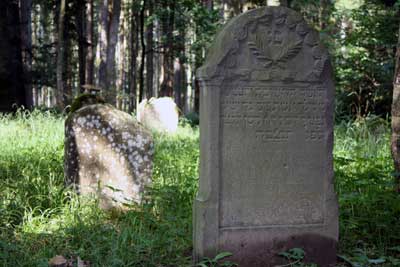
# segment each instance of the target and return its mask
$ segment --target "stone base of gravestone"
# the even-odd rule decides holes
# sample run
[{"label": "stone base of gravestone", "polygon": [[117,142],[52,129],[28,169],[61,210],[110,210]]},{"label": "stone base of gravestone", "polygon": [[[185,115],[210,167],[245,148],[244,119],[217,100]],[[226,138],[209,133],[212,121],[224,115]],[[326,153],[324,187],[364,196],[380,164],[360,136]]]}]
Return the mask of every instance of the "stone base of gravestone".
[{"label": "stone base of gravestone", "polygon": [[73,185],[81,194],[86,195],[94,194],[100,199],[100,203],[103,208],[119,207],[136,202],[140,202],[145,189],[151,182],[153,152],[154,148],[152,137],[148,130],[139,124],[134,117],[107,104],[95,104],[85,106],[70,114],[65,123],[65,180],[68,185]]},{"label": "stone base of gravestone", "polygon": [[334,90],[331,67],[326,50],[320,43],[318,33],[311,29],[296,12],[284,7],[267,7],[252,10],[232,19],[219,33],[209,51],[204,66],[196,72],[200,83],[200,172],[199,191],[194,203],[194,254],[196,263],[204,257],[212,258],[222,251],[234,253],[230,260],[238,263],[242,267],[269,267],[288,264],[279,254],[294,248],[304,249],[306,262],[315,263],[320,267],[335,265],[338,236],[338,204],[334,190],[333,159],[333,108]]}]

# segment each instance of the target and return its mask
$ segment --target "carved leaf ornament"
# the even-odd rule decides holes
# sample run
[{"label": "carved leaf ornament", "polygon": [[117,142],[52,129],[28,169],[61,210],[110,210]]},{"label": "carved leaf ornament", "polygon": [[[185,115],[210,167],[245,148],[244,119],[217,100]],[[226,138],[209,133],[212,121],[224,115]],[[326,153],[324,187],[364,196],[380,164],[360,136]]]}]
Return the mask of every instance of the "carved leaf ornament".
[{"label": "carved leaf ornament", "polygon": [[[319,42],[319,34],[309,28],[300,15],[289,9],[280,7],[278,8],[269,7],[257,12],[251,12],[243,14],[245,22],[232,26],[228,26],[226,31],[230,32],[232,37],[231,41],[220,46],[218,50],[214,53],[209,65],[202,68],[198,77],[206,79],[230,79],[234,77],[245,80],[252,78],[258,80],[285,80],[308,81],[315,81],[319,80],[328,59]],[[298,60],[295,62],[306,62],[307,66],[299,71],[295,70],[288,65],[292,60]],[[254,56],[254,60],[245,60],[240,56],[247,47],[249,55]],[[297,55],[302,59],[302,53],[312,56],[311,61],[306,60],[296,59]],[[224,44],[224,42],[219,39],[219,44]],[[222,56],[218,56],[219,52]]]},{"label": "carved leaf ornament", "polygon": [[[280,10],[279,14],[274,14],[269,8],[266,13],[256,20],[252,28],[253,35],[247,43],[250,50],[259,61],[263,63],[264,67],[268,68],[273,65],[283,68],[285,63],[296,56],[301,50],[303,46],[304,37],[309,31],[308,27],[303,23],[299,23],[302,18],[295,16],[288,16],[286,10]],[[262,29],[257,31],[259,27]]]}]

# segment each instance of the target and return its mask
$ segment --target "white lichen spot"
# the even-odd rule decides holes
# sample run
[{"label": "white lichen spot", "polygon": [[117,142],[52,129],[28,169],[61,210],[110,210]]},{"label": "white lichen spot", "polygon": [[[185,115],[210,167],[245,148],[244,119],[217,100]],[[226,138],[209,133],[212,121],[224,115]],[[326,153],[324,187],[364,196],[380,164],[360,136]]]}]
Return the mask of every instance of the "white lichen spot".
[{"label": "white lichen spot", "polygon": [[84,125],[86,121],[86,118],[84,117],[80,117],[77,119],[77,123],[81,126],[85,126]]}]

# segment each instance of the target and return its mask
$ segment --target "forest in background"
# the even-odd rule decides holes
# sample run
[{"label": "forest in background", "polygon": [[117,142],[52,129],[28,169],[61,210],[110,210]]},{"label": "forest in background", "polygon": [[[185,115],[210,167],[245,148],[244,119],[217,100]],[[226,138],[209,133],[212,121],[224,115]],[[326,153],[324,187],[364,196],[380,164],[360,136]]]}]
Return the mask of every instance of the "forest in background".
[{"label": "forest in background", "polygon": [[[138,103],[145,98],[165,96],[173,97],[178,106],[185,115],[198,111],[199,88],[194,71],[203,63],[207,50],[219,27],[232,17],[253,8],[277,4],[274,0],[93,0],[11,0],[0,2],[0,81],[3,85],[0,91],[0,110],[10,110],[12,106],[35,107],[65,109],[77,95],[91,89],[100,89],[107,101],[121,109],[134,112]],[[385,117],[390,113],[393,90],[393,76],[400,18],[399,0],[299,0],[281,1],[280,5],[286,5],[300,12],[311,26],[320,31],[321,38],[330,51],[336,79],[336,119],[363,117],[371,113]]]}]

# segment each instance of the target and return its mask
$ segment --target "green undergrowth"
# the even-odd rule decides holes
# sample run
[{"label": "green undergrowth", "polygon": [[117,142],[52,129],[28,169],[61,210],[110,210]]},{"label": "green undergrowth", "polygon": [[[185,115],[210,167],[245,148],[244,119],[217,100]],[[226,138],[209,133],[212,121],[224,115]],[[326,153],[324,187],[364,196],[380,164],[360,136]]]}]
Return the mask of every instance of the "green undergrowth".
[{"label": "green undergrowth", "polygon": [[[15,115],[0,116],[0,266],[48,266],[48,260],[57,254],[74,260],[78,257],[90,262],[92,266],[143,266],[147,267],[190,266],[192,250],[192,204],[198,181],[199,135],[197,128],[181,127],[178,134],[172,136],[159,134],[155,136],[156,150],[154,162],[153,184],[141,205],[135,205],[127,211],[103,211],[98,208],[96,199],[79,197],[63,185],[63,124],[64,118],[50,113],[39,112],[27,113],[21,111]],[[335,132],[335,160],[336,188],[339,194],[340,210],[340,258],[343,266],[400,266],[400,197],[393,192],[392,164],[389,151],[389,124],[385,121],[372,117],[365,120],[337,125]]]},{"label": "green undergrowth", "polygon": [[394,192],[393,165],[390,152],[390,124],[386,121],[373,116],[365,119],[350,123],[342,123],[336,127],[335,136],[335,166],[336,188],[339,197],[340,213],[340,258],[349,266],[359,267],[370,266],[400,266],[400,195]]}]

